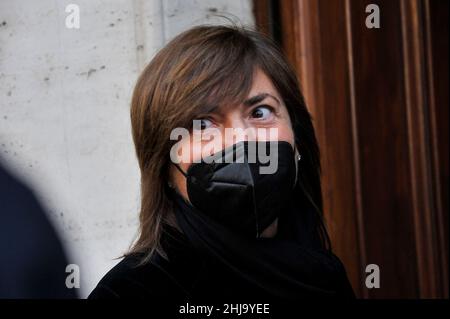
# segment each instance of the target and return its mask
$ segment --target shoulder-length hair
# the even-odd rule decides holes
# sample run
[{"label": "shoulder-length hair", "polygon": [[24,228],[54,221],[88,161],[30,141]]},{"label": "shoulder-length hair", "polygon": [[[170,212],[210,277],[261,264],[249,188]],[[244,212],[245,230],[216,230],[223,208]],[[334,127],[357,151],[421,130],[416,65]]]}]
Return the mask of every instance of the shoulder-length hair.
[{"label": "shoulder-length hair", "polygon": [[297,147],[302,156],[301,167],[298,171],[297,184],[298,191],[315,212],[315,221],[314,230],[324,248],[329,249],[330,245],[328,236],[322,220],[322,200],[320,180],[320,157],[311,117],[306,107],[295,72],[275,43],[263,34],[247,28],[235,26],[222,26],[201,25],[192,28],[178,35],[159,51],[143,71],[136,84],[131,102],[131,115],[132,133],[141,173],[141,198],[139,235],[128,254],[135,253],[143,253],[147,262],[155,251],[167,258],[160,244],[162,229],[164,222],[176,227],[171,199],[168,195],[167,183],[169,179],[170,149],[175,142],[170,140],[171,130],[178,127],[190,128],[193,119],[200,114],[204,114],[221,105],[236,105],[245,99],[251,88],[255,68],[260,68],[270,79],[281,96],[288,110],[293,128]]}]

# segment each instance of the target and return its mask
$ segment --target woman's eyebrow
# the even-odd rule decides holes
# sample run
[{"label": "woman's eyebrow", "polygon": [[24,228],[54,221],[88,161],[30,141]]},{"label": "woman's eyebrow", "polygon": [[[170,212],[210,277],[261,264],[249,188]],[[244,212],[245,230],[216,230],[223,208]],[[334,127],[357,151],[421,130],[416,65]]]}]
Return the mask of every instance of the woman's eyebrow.
[{"label": "woman's eyebrow", "polygon": [[280,101],[274,96],[268,93],[260,93],[256,95],[245,100],[243,103],[246,106],[251,106],[258,103],[262,101],[267,97],[271,97],[275,100],[276,100],[279,105],[280,103]]}]

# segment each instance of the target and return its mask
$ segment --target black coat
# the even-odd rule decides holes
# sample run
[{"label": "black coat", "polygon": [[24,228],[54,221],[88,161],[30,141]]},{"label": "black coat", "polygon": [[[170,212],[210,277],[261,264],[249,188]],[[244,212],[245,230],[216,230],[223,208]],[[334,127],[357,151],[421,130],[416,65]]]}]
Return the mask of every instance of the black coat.
[{"label": "black coat", "polygon": [[[261,289],[250,284],[246,281],[210,258],[199,256],[188,242],[185,236],[172,227],[166,226],[167,231],[163,232],[162,245],[169,257],[169,261],[165,259],[156,253],[150,262],[143,265],[137,266],[142,256],[137,254],[126,257],[106,274],[89,296],[90,299],[110,298],[151,299],[160,298],[164,300],[177,301],[203,302],[207,301],[216,302],[247,302],[280,301],[269,296]],[[353,298],[354,294],[348,282],[344,282],[341,287],[336,288],[341,291],[340,297]]]},{"label": "black coat", "polygon": [[185,236],[170,226],[165,226],[166,232],[163,232],[162,245],[168,256],[168,261],[156,252],[150,262],[143,265],[137,265],[143,256],[138,254],[127,256],[106,274],[91,293],[88,299],[111,298],[121,298],[140,299],[159,298],[174,301],[232,301],[236,300],[257,301],[268,298],[263,291],[258,289],[237,277],[230,271],[213,260],[197,254],[188,243]]}]

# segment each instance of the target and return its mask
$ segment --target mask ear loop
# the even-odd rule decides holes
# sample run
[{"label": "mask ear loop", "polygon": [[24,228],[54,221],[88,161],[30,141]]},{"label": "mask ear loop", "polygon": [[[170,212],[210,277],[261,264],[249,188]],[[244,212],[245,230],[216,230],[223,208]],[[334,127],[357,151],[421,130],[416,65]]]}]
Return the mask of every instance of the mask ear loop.
[{"label": "mask ear loop", "polygon": [[173,163],[174,166],[187,178],[187,174],[180,168],[178,164]]},{"label": "mask ear loop", "polygon": [[295,150],[295,164],[296,170],[294,186],[294,188],[297,183],[298,177],[298,167],[299,163],[298,163],[301,159],[301,154],[299,154],[296,144],[294,148]]},{"label": "mask ear loop", "polygon": [[[172,163],[181,173],[182,174],[186,177],[184,178],[187,178],[187,174],[180,168],[178,164]],[[167,183],[170,188],[175,189],[173,185],[172,185],[170,181],[167,182],[169,183]]]}]

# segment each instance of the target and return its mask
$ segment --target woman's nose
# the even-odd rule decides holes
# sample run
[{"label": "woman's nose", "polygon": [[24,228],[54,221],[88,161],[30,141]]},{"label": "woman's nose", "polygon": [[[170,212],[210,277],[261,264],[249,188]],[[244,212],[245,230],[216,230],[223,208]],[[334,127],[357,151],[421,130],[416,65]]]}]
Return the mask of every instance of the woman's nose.
[{"label": "woman's nose", "polygon": [[224,143],[223,147],[226,148],[236,143],[243,141],[249,141],[256,140],[256,135],[255,128],[247,123],[241,116],[236,116],[230,118],[227,122],[223,133],[224,135],[223,141]]}]

